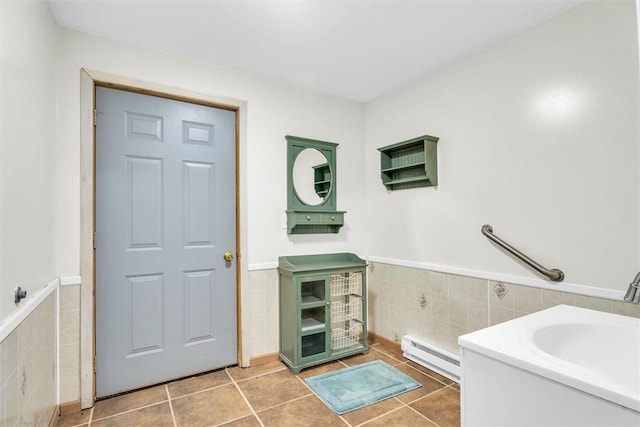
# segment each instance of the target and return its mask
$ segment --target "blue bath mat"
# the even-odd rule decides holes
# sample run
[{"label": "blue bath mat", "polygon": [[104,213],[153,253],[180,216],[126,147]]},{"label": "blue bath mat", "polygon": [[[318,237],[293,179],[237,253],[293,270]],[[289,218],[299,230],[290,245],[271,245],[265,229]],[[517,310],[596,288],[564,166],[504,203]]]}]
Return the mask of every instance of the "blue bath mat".
[{"label": "blue bath mat", "polygon": [[379,360],[370,362],[308,378],[304,380],[321,398],[329,407],[339,414],[349,412],[414,389],[421,387],[419,383],[386,363]]}]

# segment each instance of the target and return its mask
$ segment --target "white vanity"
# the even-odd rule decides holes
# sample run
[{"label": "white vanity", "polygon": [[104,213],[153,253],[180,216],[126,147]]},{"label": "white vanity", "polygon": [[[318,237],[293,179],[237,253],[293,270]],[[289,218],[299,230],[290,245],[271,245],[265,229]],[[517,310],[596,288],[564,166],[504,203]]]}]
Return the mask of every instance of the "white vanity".
[{"label": "white vanity", "polygon": [[460,337],[462,377],[461,386],[461,398],[462,426],[640,426],[640,319],[567,306],[557,306]]}]

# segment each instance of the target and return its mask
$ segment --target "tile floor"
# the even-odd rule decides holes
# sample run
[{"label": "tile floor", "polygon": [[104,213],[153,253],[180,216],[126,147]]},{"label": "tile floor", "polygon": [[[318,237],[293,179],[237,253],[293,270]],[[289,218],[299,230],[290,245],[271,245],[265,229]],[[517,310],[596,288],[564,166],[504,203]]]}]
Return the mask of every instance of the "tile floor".
[{"label": "tile floor", "polygon": [[[368,355],[358,355],[304,370],[298,375],[294,375],[279,361],[245,369],[233,367],[149,388],[97,402],[92,409],[59,417],[55,426],[219,426],[362,426],[460,426],[459,385],[404,358],[397,348],[386,347],[382,344],[373,344]],[[383,360],[421,383],[422,387],[372,405],[339,416],[327,407],[302,380],[307,377],[370,361],[375,359]]]}]

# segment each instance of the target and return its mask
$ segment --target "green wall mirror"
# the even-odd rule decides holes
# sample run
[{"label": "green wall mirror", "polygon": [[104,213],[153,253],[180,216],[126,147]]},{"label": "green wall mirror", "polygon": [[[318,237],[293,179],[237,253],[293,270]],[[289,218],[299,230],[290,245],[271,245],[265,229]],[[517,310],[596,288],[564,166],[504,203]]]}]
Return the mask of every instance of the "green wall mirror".
[{"label": "green wall mirror", "polygon": [[336,181],[336,148],[338,144],[293,136],[286,136],[287,144],[287,228],[289,234],[336,233],[343,224],[344,211],[336,211],[337,190]]}]

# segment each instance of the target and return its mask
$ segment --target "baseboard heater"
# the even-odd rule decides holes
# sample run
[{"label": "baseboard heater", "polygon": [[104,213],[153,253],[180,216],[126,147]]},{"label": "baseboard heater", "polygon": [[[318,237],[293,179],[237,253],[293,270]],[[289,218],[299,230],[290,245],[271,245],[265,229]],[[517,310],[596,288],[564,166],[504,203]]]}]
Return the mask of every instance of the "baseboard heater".
[{"label": "baseboard heater", "polygon": [[460,360],[459,356],[455,354],[435,346],[415,339],[408,335],[403,335],[401,343],[401,347],[404,357],[417,363],[454,381],[460,384]]}]

